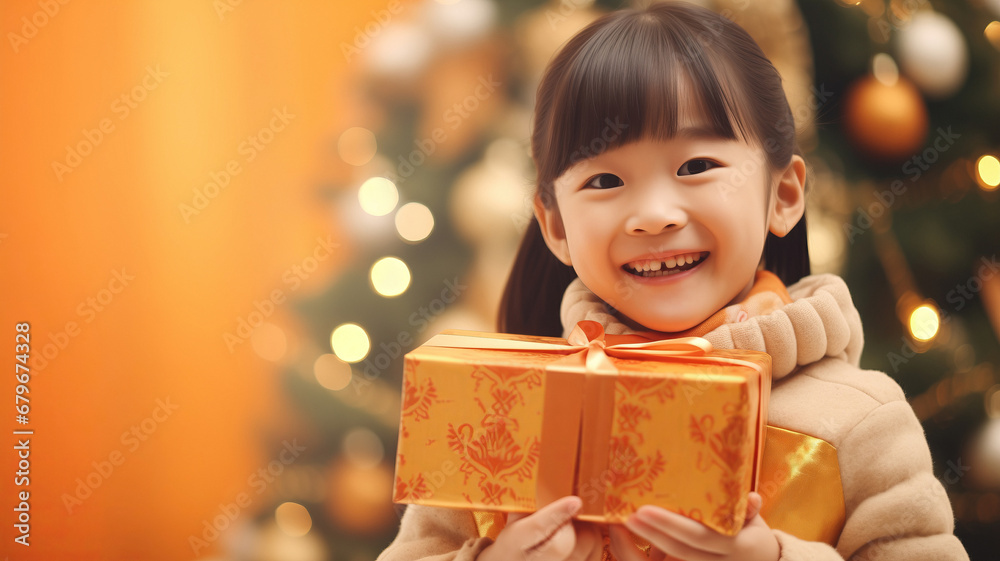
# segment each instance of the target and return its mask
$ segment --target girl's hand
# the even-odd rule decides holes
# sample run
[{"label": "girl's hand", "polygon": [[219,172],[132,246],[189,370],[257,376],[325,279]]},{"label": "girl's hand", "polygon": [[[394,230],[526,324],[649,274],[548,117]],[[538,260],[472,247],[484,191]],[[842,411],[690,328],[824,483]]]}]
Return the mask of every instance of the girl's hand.
[{"label": "girl's hand", "polygon": [[696,521],[662,508],[647,505],[640,508],[622,525],[610,525],[611,551],[618,561],[647,561],[647,557],[634,543],[625,528],[650,542],[652,549],[649,559],[656,561],[667,559],[680,559],[686,561],[721,561],[725,560],[762,561],[779,561],[780,547],[776,538],[767,524],[759,515],[762,499],[758,493],[750,492],[749,497],[746,521],[742,530],[734,536],[723,535]]},{"label": "girl's hand", "polygon": [[595,524],[571,520],[572,516],[578,512],[582,505],[580,497],[568,496],[560,499],[531,514],[509,513],[506,524],[493,543],[482,551],[477,559],[481,561],[600,561],[604,542]]}]

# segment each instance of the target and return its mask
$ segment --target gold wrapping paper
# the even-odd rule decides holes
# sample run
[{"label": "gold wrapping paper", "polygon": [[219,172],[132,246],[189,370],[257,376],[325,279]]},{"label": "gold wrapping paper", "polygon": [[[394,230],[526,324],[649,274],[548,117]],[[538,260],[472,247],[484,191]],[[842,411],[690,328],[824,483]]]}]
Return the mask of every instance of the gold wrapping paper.
[{"label": "gold wrapping paper", "polygon": [[[835,547],[846,521],[846,514],[836,449],[824,440],[798,432],[768,425],[759,485],[756,491],[762,495],[763,503],[760,515],[771,528],[781,530],[805,540],[822,542]],[[506,523],[506,512],[473,511],[479,535],[495,539]],[[648,546],[637,539],[637,544]]]},{"label": "gold wrapping paper", "polygon": [[575,493],[585,500],[579,519],[619,523],[642,504],[658,504],[732,536],[742,527],[748,493],[758,478],[770,377],[770,356],[748,351],[713,352],[705,339],[689,338],[632,344],[616,343],[594,322],[581,322],[568,340],[465,332],[446,332],[406,356],[399,448],[397,455],[395,501],[448,507],[530,512],[562,496]]}]

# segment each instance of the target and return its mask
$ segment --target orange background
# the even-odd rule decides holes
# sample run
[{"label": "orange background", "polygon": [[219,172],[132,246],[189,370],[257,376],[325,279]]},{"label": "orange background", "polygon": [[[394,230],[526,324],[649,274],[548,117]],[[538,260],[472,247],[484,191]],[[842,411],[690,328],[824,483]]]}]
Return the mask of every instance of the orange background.
[{"label": "orange background", "polygon": [[[326,209],[318,203],[315,185],[344,173],[330,156],[338,132],[355,125],[359,109],[346,91],[356,70],[340,50],[385,2],[245,2],[220,15],[209,1],[47,3],[43,0],[0,2],[0,124],[0,194],[0,259],[3,263],[0,332],[6,368],[13,370],[15,323],[30,321],[32,362],[51,341],[48,364],[33,363],[30,391],[31,467],[31,547],[13,544],[14,444],[14,379],[8,374],[2,384],[0,479],[0,551],[19,559],[190,559],[189,535],[200,535],[202,524],[248,488],[247,477],[270,460],[274,435],[287,434],[294,417],[283,411],[275,367],[258,357],[246,342],[230,352],[222,338],[276,287],[294,299],[324,286],[351,249]],[[178,208],[232,159],[240,161],[242,171],[187,224]],[[313,254],[318,239],[330,236],[341,244],[295,294],[281,280],[282,272]],[[272,110],[286,108],[294,117],[251,163],[238,151],[240,144],[270,122]],[[74,169],[58,179],[51,163],[67,161],[66,149],[85,140],[84,130],[97,129],[104,118],[115,126]],[[125,459],[70,514],[62,500],[117,449]],[[155,429],[133,452],[121,435],[144,422]],[[32,17],[45,22],[32,37],[14,47],[10,41]],[[139,90],[149,66],[168,74],[152,90]],[[270,322],[290,326],[293,312],[288,301],[278,306]],[[125,116],[119,97],[135,91],[144,98]],[[101,311],[86,312],[87,299],[114,296]],[[121,270],[135,278],[123,289],[111,279]],[[156,403],[167,399],[178,408],[165,418]],[[72,320],[80,332],[58,336]],[[43,7],[58,13],[43,18]]]}]

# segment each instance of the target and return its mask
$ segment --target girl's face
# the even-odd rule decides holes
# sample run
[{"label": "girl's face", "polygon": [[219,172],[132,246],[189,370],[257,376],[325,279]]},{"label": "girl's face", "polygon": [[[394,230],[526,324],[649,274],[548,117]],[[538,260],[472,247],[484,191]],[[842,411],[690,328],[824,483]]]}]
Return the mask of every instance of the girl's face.
[{"label": "girl's face", "polygon": [[763,149],[738,140],[722,139],[710,133],[704,123],[689,111],[682,113],[676,136],[667,141],[640,140],[577,163],[556,179],[554,186],[555,204],[545,208],[536,197],[535,208],[544,237],[551,250],[562,261],[571,266],[589,289],[633,322],[655,331],[674,332],[691,328],[750,290],[768,230],[782,237],[800,220],[804,205],[803,188],[805,169],[801,157],[795,156],[788,169],[775,173],[768,167]]}]

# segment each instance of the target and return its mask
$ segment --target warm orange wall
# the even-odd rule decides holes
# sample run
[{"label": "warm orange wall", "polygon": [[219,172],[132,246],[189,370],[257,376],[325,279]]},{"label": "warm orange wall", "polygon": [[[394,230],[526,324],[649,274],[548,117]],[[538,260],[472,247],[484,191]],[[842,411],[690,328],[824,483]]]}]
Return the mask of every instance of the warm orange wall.
[{"label": "warm orange wall", "polygon": [[[0,4],[0,261],[0,363],[13,372],[15,322],[30,321],[33,358],[73,320],[80,330],[44,369],[35,362],[31,382],[31,547],[13,546],[14,379],[6,374],[0,386],[0,551],[29,559],[190,559],[187,537],[201,531],[201,523],[247,487],[246,476],[269,461],[268,436],[284,434],[297,421],[281,402],[278,368],[258,357],[247,342],[230,355],[221,336],[273,289],[282,287],[281,273],[313,252],[317,238],[331,235],[343,244],[299,293],[325,285],[351,248],[314,191],[319,182],[337,179],[332,147],[340,130],[357,124],[356,109],[342,91],[359,69],[346,62],[339,46],[385,2],[287,2],[247,0],[220,19],[209,0],[171,0],[167,2],[56,2],[52,0],[6,0]],[[243,171],[200,213],[186,224],[178,207],[232,159],[240,160]],[[247,162],[237,148],[247,136],[267,125],[274,109],[286,108],[296,116],[255,161]],[[60,499],[117,449],[125,460],[70,515]],[[106,118],[114,127],[76,168],[59,179],[51,166]],[[157,425],[149,439],[132,452],[121,434],[153,414],[159,400],[168,399],[179,408]],[[90,316],[79,306],[108,287],[117,270],[135,277],[103,310]],[[167,73],[126,116],[115,99],[141,85],[149,67]],[[45,4],[60,8],[16,53],[9,41]],[[271,320],[289,326],[295,316],[287,302]]]}]

